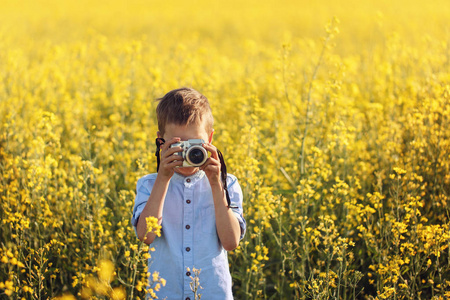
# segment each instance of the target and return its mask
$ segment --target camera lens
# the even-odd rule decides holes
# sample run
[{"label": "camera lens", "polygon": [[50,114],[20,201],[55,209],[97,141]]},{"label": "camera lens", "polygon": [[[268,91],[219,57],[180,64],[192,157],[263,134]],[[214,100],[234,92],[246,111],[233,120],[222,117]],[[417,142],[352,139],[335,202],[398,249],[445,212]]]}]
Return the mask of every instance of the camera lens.
[{"label": "camera lens", "polygon": [[188,158],[189,162],[194,165],[197,165],[202,164],[205,158],[205,154],[204,153],[201,149],[197,148],[196,148],[189,151]]}]

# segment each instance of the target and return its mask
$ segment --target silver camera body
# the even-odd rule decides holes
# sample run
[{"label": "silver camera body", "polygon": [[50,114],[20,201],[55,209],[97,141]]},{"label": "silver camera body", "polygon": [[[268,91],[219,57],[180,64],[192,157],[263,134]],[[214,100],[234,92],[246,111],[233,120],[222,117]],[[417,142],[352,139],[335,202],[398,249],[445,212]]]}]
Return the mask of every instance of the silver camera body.
[{"label": "silver camera body", "polygon": [[208,154],[205,148],[202,145],[206,142],[202,139],[190,139],[186,141],[182,141],[173,144],[169,147],[180,147],[184,149],[180,152],[173,153],[175,155],[179,155],[183,157],[183,163],[182,167],[197,167],[203,165],[206,161],[208,157]]}]

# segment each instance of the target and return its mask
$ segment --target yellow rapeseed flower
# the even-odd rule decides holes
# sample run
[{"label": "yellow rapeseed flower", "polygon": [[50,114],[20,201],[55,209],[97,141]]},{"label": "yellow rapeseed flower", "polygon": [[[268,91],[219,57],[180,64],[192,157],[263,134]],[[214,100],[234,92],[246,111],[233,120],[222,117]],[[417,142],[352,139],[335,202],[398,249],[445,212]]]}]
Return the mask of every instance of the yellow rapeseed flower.
[{"label": "yellow rapeseed flower", "polygon": [[115,300],[119,300],[126,299],[126,292],[124,288],[120,287],[115,287],[117,288],[113,288],[111,292],[111,298]]},{"label": "yellow rapeseed flower", "polygon": [[98,264],[98,277],[100,280],[108,283],[112,281],[114,277],[114,264],[109,260],[101,260]]}]

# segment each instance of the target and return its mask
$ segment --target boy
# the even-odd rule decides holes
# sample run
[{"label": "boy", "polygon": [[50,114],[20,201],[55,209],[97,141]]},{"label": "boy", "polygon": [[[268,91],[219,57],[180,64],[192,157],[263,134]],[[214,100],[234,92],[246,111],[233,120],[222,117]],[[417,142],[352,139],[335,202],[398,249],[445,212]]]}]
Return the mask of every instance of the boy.
[{"label": "boy", "polygon": [[[133,212],[132,223],[135,228],[138,238],[155,248],[149,263],[149,271],[158,271],[168,284],[157,293],[158,298],[194,300],[194,294],[190,289],[191,275],[190,271],[194,268],[202,270],[199,276],[202,299],[233,299],[231,277],[228,265],[227,252],[236,248],[243,237],[246,227],[242,207],[242,192],[236,178],[230,174],[221,176],[226,166],[221,163],[220,152],[211,144],[214,131],[212,112],[207,98],[195,90],[187,87],[171,91],[161,98],[156,110],[158,122],[157,143],[160,148],[160,160],[157,173],[146,175],[138,180],[136,197]],[[201,167],[183,166],[183,157],[176,154],[181,152],[182,148],[172,144],[192,139],[204,139],[203,148],[212,154]],[[146,219],[150,216],[155,216],[162,227],[160,238],[151,232],[146,235]]]}]

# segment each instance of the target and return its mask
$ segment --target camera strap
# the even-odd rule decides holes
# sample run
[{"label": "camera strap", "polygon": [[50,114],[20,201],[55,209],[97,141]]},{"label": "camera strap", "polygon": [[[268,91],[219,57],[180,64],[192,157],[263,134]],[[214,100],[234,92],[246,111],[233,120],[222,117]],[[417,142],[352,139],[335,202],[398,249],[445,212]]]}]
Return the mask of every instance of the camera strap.
[{"label": "camera strap", "polygon": [[[222,154],[217,148],[217,151],[219,159],[221,166],[221,180],[225,193],[227,201],[228,207],[229,208],[239,208],[236,206],[231,206],[231,201],[228,190],[227,181],[226,182],[227,176],[227,170],[225,162]],[[159,171],[160,161],[160,148],[165,142],[166,141],[162,138],[156,138],[156,150],[155,155],[157,159],[157,172]]]},{"label": "camera strap", "polygon": [[226,178],[227,180],[227,170],[226,166],[222,153],[217,148],[217,151],[221,166],[221,177],[222,183],[225,193],[227,201],[228,207],[229,208],[239,208],[236,206],[231,206],[231,202],[228,190],[227,183]]},{"label": "camera strap", "polygon": [[160,161],[160,148],[165,142],[166,141],[162,138],[156,138],[156,150],[155,155],[157,159],[157,172],[159,171]]}]

